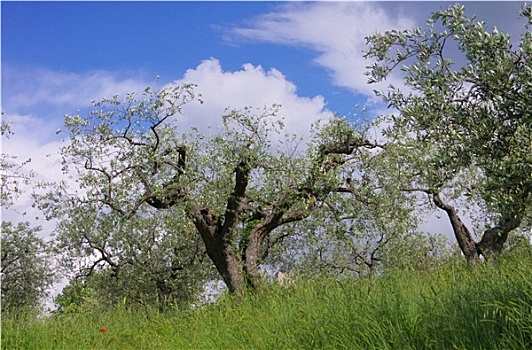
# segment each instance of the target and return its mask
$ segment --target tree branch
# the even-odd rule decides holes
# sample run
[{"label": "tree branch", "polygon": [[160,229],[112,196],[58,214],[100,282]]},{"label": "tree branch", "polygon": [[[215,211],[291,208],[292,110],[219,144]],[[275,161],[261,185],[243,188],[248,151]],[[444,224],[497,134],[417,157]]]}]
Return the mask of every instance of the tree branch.
[{"label": "tree branch", "polygon": [[[167,183],[163,185],[162,194],[152,194],[153,192],[146,191],[150,194],[145,200],[149,205],[157,209],[166,209],[171,207],[176,204],[178,200],[188,198],[184,189],[179,183],[181,175],[184,173],[186,164],[186,146],[178,146],[177,149],[179,155],[179,159],[177,169],[177,174]],[[143,183],[149,190],[151,187],[147,180],[144,178]]]},{"label": "tree branch", "polygon": [[235,183],[233,191],[228,199],[224,216],[224,222],[219,234],[223,236],[228,234],[230,235],[235,225],[241,205],[243,199],[246,191],[249,179],[249,175],[251,170],[248,160],[244,159],[235,167]]},{"label": "tree branch", "polygon": [[444,202],[441,198],[438,193],[432,195],[435,205],[446,212],[451,223],[454,233],[456,239],[462,252],[463,252],[467,260],[471,263],[478,259],[478,252],[476,243],[473,239],[471,233],[467,227],[462,221],[454,207]]},{"label": "tree branch", "polygon": [[376,141],[372,142],[368,140],[350,140],[349,138],[344,142],[333,143],[325,145],[321,145],[320,150],[320,154],[324,157],[330,154],[343,154],[348,155],[352,153],[356,148],[363,147],[369,149],[380,148],[384,149],[385,145],[376,143]]}]

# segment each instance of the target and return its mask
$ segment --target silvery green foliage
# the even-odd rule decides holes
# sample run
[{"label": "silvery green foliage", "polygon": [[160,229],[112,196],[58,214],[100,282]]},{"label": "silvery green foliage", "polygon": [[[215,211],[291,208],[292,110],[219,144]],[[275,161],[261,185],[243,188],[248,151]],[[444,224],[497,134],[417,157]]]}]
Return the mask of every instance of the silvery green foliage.
[{"label": "silvery green foliage", "polygon": [[31,310],[39,311],[42,301],[48,294],[48,289],[54,281],[54,274],[51,268],[49,246],[45,241],[38,237],[39,227],[31,227],[28,222],[22,222],[14,225],[10,222],[2,221],[1,252],[1,294],[2,312],[16,315],[23,311]]},{"label": "silvery green foliage", "polygon": [[[153,92],[149,89],[137,94],[130,94],[122,101],[115,97],[94,104],[87,116],[66,116],[66,123],[71,135],[71,144],[63,149],[65,172],[77,180],[80,187],[76,190],[60,185],[41,204],[49,215],[62,218],[58,238],[60,245],[71,252],[66,255],[78,259],[92,257],[81,267],[90,273],[101,264],[119,272],[128,266],[149,247],[138,243],[153,233],[179,245],[196,244],[193,225],[205,244],[209,256],[231,290],[241,290],[247,282],[257,287],[257,269],[268,255],[277,260],[284,252],[273,253],[273,249],[286,234],[300,237],[300,232],[290,230],[288,224],[305,220],[318,205],[325,206],[329,197],[346,184],[339,171],[354,173],[364,170],[356,167],[372,154],[371,150],[383,147],[364,139],[364,130],[356,129],[338,117],[316,126],[307,145],[295,135],[285,135],[279,106],[230,110],[221,118],[221,126],[204,135],[195,129],[183,131],[179,129],[182,107],[200,100],[194,93],[193,86],[187,85]],[[170,256],[190,258],[185,248]],[[343,187],[343,192],[352,197],[357,194]],[[354,186],[364,186],[363,182],[352,182]]]},{"label": "silvery green foliage", "polygon": [[[178,265],[179,273],[172,277],[160,277],[164,281],[174,280],[182,293],[185,279],[190,286],[200,286],[209,272],[204,263],[205,252],[194,229],[192,212],[198,207],[207,208],[210,215],[223,219],[228,213],[226,206],[233,190],[235,168],[244,158],[250,163],[253,178],[246,194],[245,209],[241,208],[242,223],[239,227],[244,231],[248,214],[268,205],[277,197],[285,195],[306,174],[302,169],[303,158],[294,158],[273,148],[272,143],[283,124],[275,115],[279,107],[259,109],[247,108],[241,111],[228,111],[221,121],[222,125],[210,135],[203,135],[195,129],[183,131],[178,128],[182,108],[185,104],[201,102],[199,97],[195,96],[192,84],[155,91],[149,89],[137,94],[130,94],[122,101],[117,96],[94,103],[87,116],[76,115],[66,116],[65,123],[71,134],[70,144],[62,149],[64,172],[78,182],[78,188],[61,184],[39,203],[49,216],[61,219],[57,234],[58,249],[64,252],[66,267],[80,264],[78,270],[87,276],[108,268],[130,281],[166,273]],[[232,239],[236,249],[244,250],[247,237],[236,231]],[[296,152],[297,140],[288,136],[291,151]],[[296,207],[306,207],[302,199]]]},{"label": "silvery green foliage", "polygon": [[[338,155],[324,164],[325,168],[335,162],[338,171],[329,179],[328,184],[332,189],[330,195],[322,199],[307,220],[297,222],[272,235],[269,240],[271,245],[276,244],[267,260],[268,264],[278,267],[285,271],[295,269],[307,276],[315,274],[330,274],[342,276],[362,276],[382,272],[389,269],[409,268],[416,269],[430,268],[450,255],[444,238],[439,236],[428,236],[418,231],[420,220],[416,199],[401,190],[401,185],[396,179],[401,171],[402,163],[387,143],[365,140],[362,147],[347,155]],[[339,118],[330,122],[314,136],[326,145],[354,131],[367,136],[376,124],[355,125],[344,119]]]},{"label": "silvery green foliage", "polygon": [[471,233],[464,227],[455,230],[459,244],[467,257],[474,260],[480,254],[487,256],[498,254],[510,231],[529,227],[532,210],[532,117],[530,107],[532,68],[530,57],[532,52],[531,7],[524,4],[522,13],[526,27],[520,38],[518,47],[513,47],[509,35],[500,32],[497,28],[489,29],[486,24],[467,17],[461,4],[434,13],[426,28],[378,33],[367,38],[369,48],[365,57],[375,60],[368,73],[370,83],[381,81],[396,73],[403,77],[404,87],[390,86],[387,91],[377,91],[384,101],[400,113],[384,117],[389,126],[383,134],[393,142],[404,168],[398,181],[402,182],[405,190],[420,191],[432,196],[435,205],[450,215],[457,214],[455,207],[460,206],[473,213],[473,209],[480,210],[480,215],[473,214],[482,240],[475,244]]},{"label": "silvery green foliage", "polygon": [[[54,275],[51,268],[49,245],[37,235],[41,231],[41,227],[31,227],[30,222],[20,222],[16,224],[2,220],[1,241],[1,295],[2,313],[17,314],[24,310],[31,309],[38,311],[42,301],[47,295],[47,290],[52,284],[54,280]],[[32,171],[25,168],[31,160],[29,159],[21,163],[17,162],[17,158],[2,152],[0,161],[1,177],[1,201],[2,211],[11,208],[16,200],[25,191],[25,187],[30,184],[34,175]],[[13,134],[8,123],[2,120],[1,129],[1,137],[8,137]],[[25,213],[17,213],[23,217]]]},{"label": "silvery green foliage", "polygon": [[[170,162],[179,160],[175,150],[176,143],[181,141],[171,118],[178,115],[183,105],[194,98],[189,85],[182,88],[169,88],[157,94],[147,89],[139,94],[129,94],[122,102],[117,96],[94,103],[89,116],[67,115],[64,122],[71,135],[70,144],[62,149],[64,173],[77,184],[58,183],[53,191],[39,201],[40,205],[49,217],[60,219],[56,232],[56,250],[62,257],[63,272],[89,285],[96,292],[91,296],[102,306],[125,300],[129,303],[142,303],[162,306],[166,303],[188,302],[196,295],[211,272],[206,262],[204,250],[185,214],[182,206],[177,206],[168,211],[159,211],[145,204],[147,194],[161,192],[161,184],[173,176]],[[151,180],[150,189],[143,185]]]}]

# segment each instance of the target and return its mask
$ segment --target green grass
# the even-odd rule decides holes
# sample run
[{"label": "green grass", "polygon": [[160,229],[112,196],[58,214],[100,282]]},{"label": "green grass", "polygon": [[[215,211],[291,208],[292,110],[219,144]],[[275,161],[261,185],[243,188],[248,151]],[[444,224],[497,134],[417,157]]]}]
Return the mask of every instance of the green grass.
[{"label": "green grass", "polygon": [[[252,295],[237,298],[226,297],[218,303],[195,310],[177,310],[163,314],[148,310],[129,310],[119,307],[104,313],[69,314],[43,319],[27,318],[2,320],[2,349],[259,349],[527,349],[532,348],[532,254],[526,253],[492,264],[482,264],[473,269],[454,263],[433,272],[396,272],[380,277],[337,282],[332,280],[300,281],[287,288],[271,287]],[[106,328],[106,333],[99,333],[100,328]]]}]

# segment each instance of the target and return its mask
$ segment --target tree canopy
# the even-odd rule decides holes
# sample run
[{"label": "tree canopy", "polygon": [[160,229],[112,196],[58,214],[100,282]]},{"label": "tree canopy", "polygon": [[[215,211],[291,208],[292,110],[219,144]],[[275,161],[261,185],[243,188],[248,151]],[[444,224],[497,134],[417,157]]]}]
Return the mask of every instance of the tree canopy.
[{"label": "tree canopy", "polygon": [[[456,5],[434,13],[426,28],[378,33],[367,38],[369,48],[365,56],[376,61],[368,71],[369,83],[382,81],[400,68],[403,76],[404,88],[391,87],[386,91],[376,92],[390,106],[399,112],[385,118],[389,125],[384,135],[399,148],[406,165],[401,180],[405,191],[421,191],[430,195],[434,204],[448,215],[460,248],[469,261],[475,261],[481,254],[488,259],[499,254],[510,232],[530,222],[532,199],[532,116],[530,112],[532,35],[529,28],[532,20],[530,6],[523,6],[522,15],[526,22],[518,47],[514,48],[508,35],[466,16],[462,5]],[[471,231],[463,222],[453,201],[461,198],[468,204],[482,211],[481,217],[477,218],[480,240],[476,242]]]},{"label": "tree canopy", "polygon": [[66,116],[66,124],[70,131],[71,143],[62,150],[66,169],[75,166],[81,190],[74,195],[60,185],[43,206],[50,209],[50,216],[72,213],[65,222],[77,222],[81,218],[94,237],[100,237],[100,243],[91,242],[83,227],[66,228],[60,236],[72,235],[72,239],[86,241],[88,253],[96,253],[99,262],[106,261],[113,269],[128,261],[126,254],[112,254],[108,249],[114,236],[124,239],[136,231],[142,232],[134,242],[147,233],[138,225],[153,216],[161,217],[160,210],[168,210],[165,219],[173,216],[181,219],[172,229],[153,226],[148,230],[180,236],[191,231],[192,224],[204,244],[206,253],[231,291],[242,291],[246,286],[256,288],[260,282],[259,265],[277,239],[271,239],[274,231],[284,225],[307,218],[316,205],[338,189],[343,181],[337,175],[347,156],[356,157],[380,145],[363,138],[363,133],[352,128],[345,120],[336,119],[317,129],[310,144],[304,145],[293,135],[282,135],[283,120],[277,117],[279,106],[257,109],[231,110],[222,118],[223,126],[214,135],[202,135],[196,131],[180,132],[178,118],[184,104],[200,102],[191,85],[154,91],[147,89],[141,93],[128,95],[123,102],[115,98],[97,102],[88,116]]}]

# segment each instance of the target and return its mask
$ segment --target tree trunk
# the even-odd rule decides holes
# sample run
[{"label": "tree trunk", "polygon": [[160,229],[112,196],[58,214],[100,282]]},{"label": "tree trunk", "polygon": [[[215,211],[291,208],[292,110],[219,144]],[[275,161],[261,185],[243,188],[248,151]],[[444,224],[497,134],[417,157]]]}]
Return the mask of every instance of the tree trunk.
[{"label": "tree trunk", "polygon": [[247,279],[250,286],[254,289],[258,288],[261,277],[258,270],[260,251],[262,244],[263,238],[261,232],[257,230],[254,230],[250,233],[247,245],[244,250],[243,253],[244,266]]},{"label": "tree trunk", "polygon": [[485,231],[480,242],[477,245],[478,248],[482,255],[487,259],[495,259],[500,254],[505,243],[508,237],[509,232],[518,227],[520,223],[520,219],[516,217],[505,221],[497,226],[496,226]]},{"label": "tree trunk", "polygon": [[245,285],[244,271],[242,262],[234,248],[231,240],[232,236],[231,232],[225,232],[228,234],[223,234],[222,226],[214,215],[207,209],[196,207],[194,211],[194,223],[205,245],[207,254],[215,266],[231,293],[238,293],[244,291]]},{"label": "tree trunk", "polygon": [[270,217],[265,219],[252,230],[249,235],[247,244],[243,251],[244,266],[249,285],[254,289],[258,288],[261,277],[258,268],[260,261],[262,243],[265,237],[273,231],[278,226],[274,221],[279,221],[280,216],[275,217]]},{"label": "tree trunk", "polygon": [[512,219],[503,220],[500,224],[485,231],[480,242],[476,243],[473,239],[468,229],[459,217],[455,208],[443,202],[438,194],[434,194],[433,199],[436,206],[446,212],[451,223],[454,233],[456,239],[462,252],[470,264],[474,264],[478,260],[481,254],[487,260],[494,260],[501,252],[510,232],[519,226],[521,221],[519,214]]},{"label": "tree trunk", "polygon": [[229,292],[234,293],[242,293],[246,288],[246,282],[241,259],[238,256],[231,244],[226,244],[218,240],[213,240],[209,243],[204,240],[208,256],[209,256],[228,288]]},{"label": "tree trunk", "polygon": [[279,208],[274,208],[251,232],[249,236],[248,243],[244,251],[244,267],[251,287],[256,288],[259,286],[260,276],[258,269],[260,262],[259,260],[261,255],[262,242],[273,230],[282,225],[292,222],[303,220],[309,216],[314,205],[313,203],[309,203],[308,209],[297,209],[292,211],[288,211],[286,206],[282,206]]},{"label": "tree trunk", "polygon": [[433,200],[436,206],[446,212],[451,223],[455,237],[461,250],[469,264],[473,264],[479,260],[479,254],[476,243],[472,238],[471,234],[465,224],[463,223],[454,207],[443,202],[443,201],[438,194],[433,194]]}]

